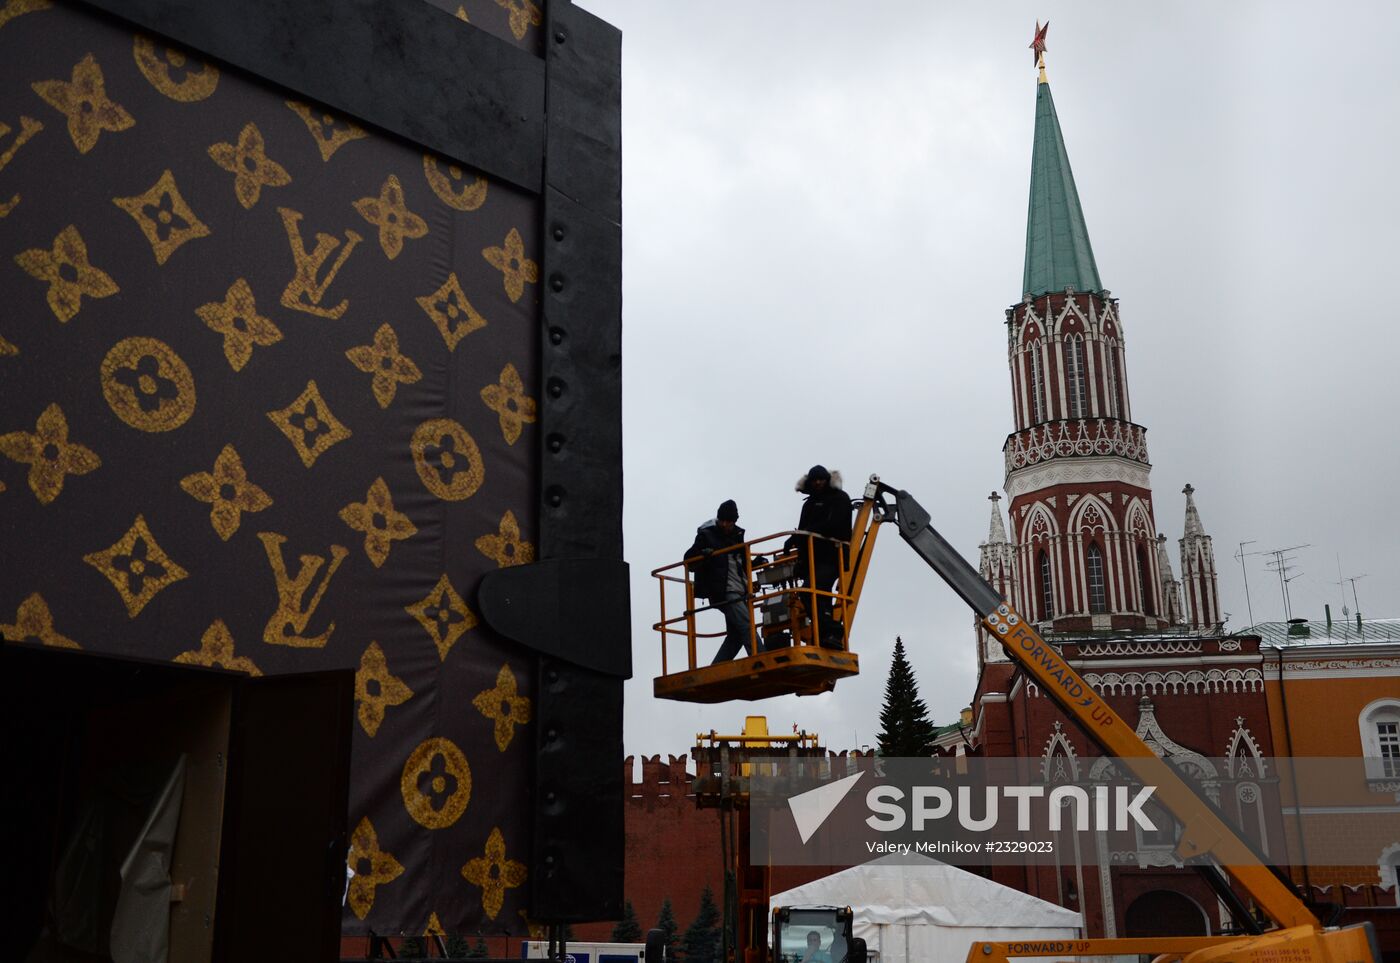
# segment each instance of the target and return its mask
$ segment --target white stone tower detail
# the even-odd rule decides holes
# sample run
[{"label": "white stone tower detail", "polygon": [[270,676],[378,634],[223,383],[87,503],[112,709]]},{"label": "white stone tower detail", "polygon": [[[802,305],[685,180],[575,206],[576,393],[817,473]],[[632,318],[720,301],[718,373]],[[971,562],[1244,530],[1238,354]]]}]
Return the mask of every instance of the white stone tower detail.
[{"label": "white stone tower detail", "polygon": [[[1016,549],[1009,539],[999,508],[1000,494],[993,492],[988,496],[991,503],[991,516],[988,539],[980,545],[980,573],[1000,595],[1014,606],[1018,606],[1014,588],[1017,583],[1016,564]],[[984,662],[1009,662],[999,640],[986,631],[978,621],[979,665]]]},{"label": "white stone tower detail", "polygon": [[1157,541],[1158,545],[1158,563],[1161,576],[1161,591],[1163,602],[1163,616],[1167,626],[1175,626],[1184,623],[1182,608],[1180,584],[1174,576],[1166,546],[1167,537],[1159,532]]},{"label": "white stone tower detail", "polygon": [[1188,484],[1182,489],[1186,497],[1184,536],[1180,541],[1182,576],[1182,585],[1186,601],[1186,615],[1189,626],[1194,630],[1210,631],[1221,623],[1218,589],[1218,582],[1211,537],[1205,534],[1194,500],[1194,487]]}]

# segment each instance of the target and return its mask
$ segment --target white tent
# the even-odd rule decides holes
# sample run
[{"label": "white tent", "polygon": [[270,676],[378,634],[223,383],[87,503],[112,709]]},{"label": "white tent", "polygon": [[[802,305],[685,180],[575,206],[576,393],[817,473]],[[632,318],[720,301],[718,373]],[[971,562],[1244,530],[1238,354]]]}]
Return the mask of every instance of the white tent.
[{"label": "white tent", "polygon": [[1078,938],[1082,927],[1081,914],[932,859],[913,854],[885,856],[772,896],[769,907],[815,905],[851,906],[854,913],[854,935],[865,940],[870,951],[879,951],[879,963],[921,963],[965,960],[971,943],[980,939],[998,941]]}]

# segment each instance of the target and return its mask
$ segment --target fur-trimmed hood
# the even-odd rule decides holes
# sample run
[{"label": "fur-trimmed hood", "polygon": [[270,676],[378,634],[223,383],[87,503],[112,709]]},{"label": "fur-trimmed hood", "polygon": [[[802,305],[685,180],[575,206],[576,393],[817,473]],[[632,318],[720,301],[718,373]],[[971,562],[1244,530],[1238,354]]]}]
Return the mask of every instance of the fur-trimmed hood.
[{"label": "fur-trimmed hood", "polygon": [[[839,470],[830,470],[829,488],[843,490],[842,477]],[[811,493],[808,489],[808,473],[804,473],[797,481],[795,487],[795,491],[802,494],[810,495]]]}]

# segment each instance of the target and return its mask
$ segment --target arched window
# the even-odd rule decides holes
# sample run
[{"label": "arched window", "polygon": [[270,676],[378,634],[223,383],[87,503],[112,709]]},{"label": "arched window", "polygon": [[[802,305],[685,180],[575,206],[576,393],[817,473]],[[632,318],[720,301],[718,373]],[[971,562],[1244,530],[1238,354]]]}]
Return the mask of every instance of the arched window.
[{"label": "arched window", "polygon": [[1126,418],[1126,404],[1121,394],[1122,382],[1117,349],[1113,343],[1106,344],[1109,401],[1110,415],[1119,418]]},{"label": "arched window", "polygon": [[1039,556],[1039,568],[1042,603],[1042,614],[1043,620],[1048,621],[1054,617],[1054,602],[1053,585],[1051,571],[1051,565],[1048,553],[1042,550]]},{"label": "arched window", "polygon": [[1085,373],[1084,340],[1080,334],[1070,334],[1066,340],[1066,367],[1067,389],[1069,396],[1069,418],[1084,418],[1087,413],[1085,386]]},{"label": "arched window", "polygon": [[1141,544],[1139,544],[1136,551],[1136,555],[1143,614],[1150,616],[1155,616],[1152,594],[1149,590],[1148,569],[1146,554]]},{"label": "arched window", "polygon": [[1044,382],[1039,342],[1032,342],[1030,349],[1030,358],[1032,398],[1033,404],[1033,423],[1039,423],[1045,420],[1045,405]]},{"label": "arched window", "polygon": [[1361,713],[1359,721],[1363,755],[1366,759],[1368,778],[1389,780],[1400,777],[1400,700],[1386,699],[1368,705]]},{"label": "arched window", "polygon": [[1095,614],[1101,614],[1107,611],[1106,602],[1103,557],[1099,546],[1095,543],[1090,543],[1087,553],[1087,570],[1090,613]]}]

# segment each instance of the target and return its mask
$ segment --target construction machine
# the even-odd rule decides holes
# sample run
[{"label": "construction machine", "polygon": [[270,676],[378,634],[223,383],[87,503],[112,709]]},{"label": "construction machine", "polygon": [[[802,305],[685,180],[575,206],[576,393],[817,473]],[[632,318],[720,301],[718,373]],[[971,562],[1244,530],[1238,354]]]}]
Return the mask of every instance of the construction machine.
[{"label": "construction machine", "polygon": [[[1149,747],[1119,715],[1031,625],[1027,623],[931,525],[929,513],[906,491],[895,489],[872,474],[859,503],[851,543],[846,548],[836,589],[826,592],[808,572],[801,587],[788,578],[763,578],[761,573],[795,560],[793,553],[756,557],[755,542],[740,546],[750,578],[751,655],[712,667],[696,663],[696,606],[692,587],[685,588],[686,602],[680,614],[667,618],[667,592],[689,584],[687,561],[656,570],[662,593],[662,617],[656,626],[663,640],[663,675],[654,682],[657,697],[703,702],[826,691],[840,678],[859,672],[854,653],[849,652],[850,630],[878,532],[884,524],[894,524],[905,542],[973,609],[984,628],[1000,641],[1008,656],[1103,750],[1145,786],[1155,786],[1155,799],[1182,827],[1175,857],[1199,871],[1232,914],[1249,932],[1242,936],[1140,938],[973,943],[967,961],[1000,961],[1028,957],[1090,957],[1142,953],[1161,963],[1381,963],[1381,955],[1370,923],[1340,928],[1325,926],[1301,899],[1285,875],[1267,862],[1229,825],[1217,808]],[[839,650],[811,644],[810,619],[822,594],[831,599],[836,618],[842,621]],[[676,634],[686,637],[688,666],[666,675],[665,644]],[[806,533],[783,533],[756,541],[768,547],[781,536],[816,538]],[[1231,880],[1266,920],[1257,920]],[[781,643],[768,652],[764,643],[770,636]]]}]

